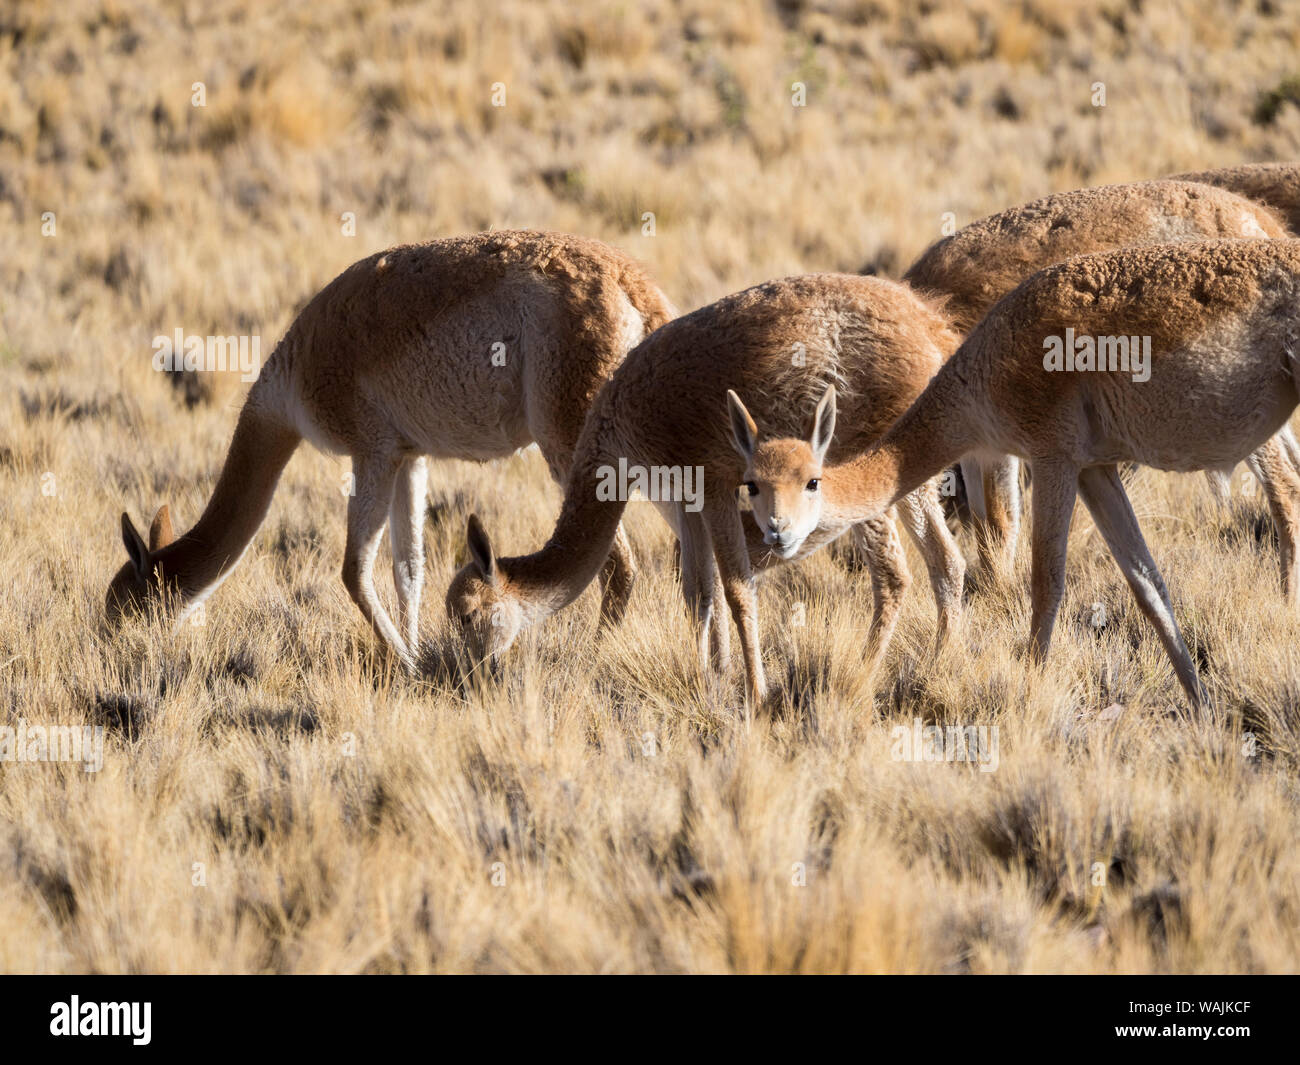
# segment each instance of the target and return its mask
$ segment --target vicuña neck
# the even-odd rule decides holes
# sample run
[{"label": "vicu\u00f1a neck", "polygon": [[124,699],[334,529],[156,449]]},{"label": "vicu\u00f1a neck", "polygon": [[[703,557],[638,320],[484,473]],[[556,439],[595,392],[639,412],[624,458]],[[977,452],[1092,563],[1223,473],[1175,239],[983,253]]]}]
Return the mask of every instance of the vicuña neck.
[{"label": "vicu\u00f1a neck", "polygon": [[597,488],[609,479],[602,475],[602,466],[608,465],[604,451],[594,439],[583,456],[583,443],[566,480],[565,500],[554,530],[545,547],[531,555],[500,559],[499,567],[510,584],[536,615],[555,613],[576,599],[598,574],[611,549],[627,500],[601,498]]},{"label": "vicu\u00f1a neck", "polygon": [[948,467],[979,444],[968,418],[970,400],[961,398],[961,384],[948,371],[949,363],[879,442],[852,461],[825,469],[823,476],[823,520],[848,525],[878,517],[894,503]]},{"label": "vicu\u00f1a neck", "polygon": [[861,456],[847,463],[825,469],[822,478],[823,503],[822,523],[839,528],[846,528],[860,521],[879,516],[907,491],[897,489],[902,481],[903,456],[897,448],[879,442]]},{"label": "vicu\u00f1a neck", "polygon": [[279,420],[254,410],[247,403],[240,415],[220,477],[205,510],[193,528],[154,556],[166,583],[180,592],[183,601],[189,602],[208,594],[236,565],[264,519],[280,475],[301,438],[298,433]]}]

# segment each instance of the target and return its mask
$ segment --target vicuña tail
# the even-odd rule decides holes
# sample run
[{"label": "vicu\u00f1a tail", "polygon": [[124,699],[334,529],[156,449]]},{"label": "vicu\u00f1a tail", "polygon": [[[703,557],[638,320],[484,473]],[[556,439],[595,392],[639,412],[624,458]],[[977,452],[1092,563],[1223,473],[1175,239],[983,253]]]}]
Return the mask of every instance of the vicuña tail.
[{"label": "vicu\u00f1a tail", "polygon": [[633,307],[640,315],[644,323],[643,339],[677,316],[677,309],[656,285],[639,275],[626,272],[619,278],[619,285]]}]

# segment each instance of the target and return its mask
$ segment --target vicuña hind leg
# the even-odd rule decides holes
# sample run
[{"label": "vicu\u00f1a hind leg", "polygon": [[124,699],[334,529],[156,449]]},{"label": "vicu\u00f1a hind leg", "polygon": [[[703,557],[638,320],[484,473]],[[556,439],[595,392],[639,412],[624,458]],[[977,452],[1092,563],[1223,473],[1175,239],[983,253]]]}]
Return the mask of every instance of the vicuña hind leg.
[{"label": "vicu\u00f1a hind leg", "polygon": [[[1300,609],[1300,575],[1296,570],[1300,547],[1300,447],[1290,426],[1286,425],[1246,459],[1247,466],[1264,491],[1278,540],[1282,590],[1284,598],[1293,610]],[[1206,475],[1217,502],[1226,508],[1231,502],[1231,473],[1223,470],[1205,470]]]},{"label": "vicu\u00f1a hind leg", "polygon": [[600,619],[602,625],[617,625],[623,620],[637,574],[636,563],[624,525],[620,523],[617,527],[608,558],[602,568],[599,576],[602,591]]},{"label": "vicu\u00f1a hind leg", "polygon": [[873,587],[873,616],[868,634],[864,664],[864,672],[868,678],[874,675],[892,638],[905,594],[911,580],[905,553],[898,532],[893,509],[879,518],[857,524],[852,533],[858,549],[866,560]]},{"label": "vicu\u00f1a hind leg", "polygon": [[1070,523],[1077,491],[1077,469],[1071,465],[1059,462],[1042,462],[1035,460],[1032,503],[1031,626],[1029,648],[1036,661],[1044,661],[1050,647],[1052,632],[1064,591],[1066,554]]},{"label": "vicu\u00f1a hind leg", "polygon": [[982,572],[995,581],[1004,581],[1010,575],[1019,538],[1021,513],[1020,470],[1019,460],[1011,456],[1003,456],[995,460],[983,460],[980,465],[983,482],[982,491],[986,513],[986,521],[978,536]]},{"label": "vicu\u00f1a hind leg", "polygon": [[1116,467],[1111,465],[1084,469],[1078,476],[1079,491],[1097,526],[1129,584],[1142,611],[1155,627],[1178,676],[1193,706],[1200,706],[1204,696],[1194,663],[1177,626],[1166,586],[1147,547]]},{"label": "vicu\u00f1a hind leg", "polygon": [[760,706],[766,694],[766,680],[762,662],[759,636],[756,589],[750,565],[747,545],[740,512],[736,508],[730,492],[719,496],[705,498],[704,517],[712,540],[723,591],[740,635],[747,680],[747,691],[753,706]]},{"label": "vicu\u00f1a hind leg", "polygon": [[397,594],[397,626],[413,655],[418,649],[419,612],[424,576],[423,534],[427,480],[427,466],[424,456],[415,456],[403,462],[397,473],[393,499],[389,512],[389,531],[395,589]]},{"label": "vicu\u00f1a hind leg", "polygon": [[701,672],[707,671],[711,665],[725,675],[730,663],[729,631],[723,609],[724,596],[713,554],[712,540],[702,514],[681,511],[678,527],[680,533],[682,586],[688,609],[696,626],[697,654]]},{"label": "vicu\u00f1a hind leg", "polygon": [[936,647],[942,647],[961,621],[965,560],[945,521],[936,481],[931,481],[899,501],[898,508],[905,527],[922,553],[927,569],[938,612]]},{"label": "vicu\u00f1a hind leg", "polygon": [[1282,589],[1284,597],[1293,610],[1300,606],[1300,580],[1296,572],[1297,552],[1300,547],[1300,472],[1292,462],[1282,435],[1278,434],[1255,451],[1246,461],[1264,489],[1278,538]]},{"label": "vicu\u00f1a hind leg", "polygon": [[348,504],[346,545],[342,575],[344,584],[353,600],[384,643],[397,653],[404,667],[414,673],[414,663],[404,641],[378,599],[373,582],[374,563],[393,498],[400,458],[386,454],[381,456],[354,456],[355,491]]}]

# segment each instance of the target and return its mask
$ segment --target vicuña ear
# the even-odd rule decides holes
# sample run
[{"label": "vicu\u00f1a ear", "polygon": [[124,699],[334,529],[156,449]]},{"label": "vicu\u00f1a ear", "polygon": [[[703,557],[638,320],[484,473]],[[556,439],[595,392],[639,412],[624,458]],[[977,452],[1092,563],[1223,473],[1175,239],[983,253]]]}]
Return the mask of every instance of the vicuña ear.
[{"label": "vicu\u00f1a ear", "polygon": [[467,542],[473,563],[479,570],[484,579],[494,585],[497,579],[496,559],[488,536],[476,514],[472,514],[468,521]]},{"label": "vicu\u00f1a ear", "polygon": [[141,579],[147,579],[151,572],[151,566],[148,548],[126,512],[123,512],[121,518],[122,537],[130,560]]},{"label": "vicu\u00f1a ear", "polygon": [[728,390],[727,395],[733,446],[747,462],[752,458],[757,443],[758,429],[738,395],[733,390]]},{"label": "vicu\u00f1a ear", "polygon": [[836,395],[834,385],[830,385],[819,402],[815,412],[810,440],[810,447],[819,463],[823,461],[833,439],[836,419]]},{"label": "vicu\u00f1a ear", "polygon": [[151,553],[156,552],[172,543],[175,538],[168,504],[163,504],[156,513],[150,528],[149,541],[149,549]]}]

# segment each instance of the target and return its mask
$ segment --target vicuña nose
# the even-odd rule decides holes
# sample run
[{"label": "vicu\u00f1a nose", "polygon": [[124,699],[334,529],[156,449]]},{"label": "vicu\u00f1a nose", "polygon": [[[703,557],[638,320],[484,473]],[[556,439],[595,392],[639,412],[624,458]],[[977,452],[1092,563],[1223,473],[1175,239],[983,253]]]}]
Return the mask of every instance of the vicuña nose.
[{"label": "vicu\u00f1a nose", "polygon": [[783,516],[778,516],[774,515],[769,518],[769,526],[773,532],[780,532],[789,526],[789,519]]}]

